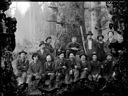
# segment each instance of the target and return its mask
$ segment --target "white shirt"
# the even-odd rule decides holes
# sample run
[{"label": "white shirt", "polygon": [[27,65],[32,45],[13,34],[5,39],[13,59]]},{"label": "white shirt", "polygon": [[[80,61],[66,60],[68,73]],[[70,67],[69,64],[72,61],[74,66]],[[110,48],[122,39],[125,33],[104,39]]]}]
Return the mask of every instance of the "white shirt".
[{"label": "white shirt", "polygon": [[88,49],[90,49],[91,51],[92,47],[92,40],[88,40]]},{"label": "white shirt", "polygon": [[111,43],[114,38],[109,38],[109,42]]}]

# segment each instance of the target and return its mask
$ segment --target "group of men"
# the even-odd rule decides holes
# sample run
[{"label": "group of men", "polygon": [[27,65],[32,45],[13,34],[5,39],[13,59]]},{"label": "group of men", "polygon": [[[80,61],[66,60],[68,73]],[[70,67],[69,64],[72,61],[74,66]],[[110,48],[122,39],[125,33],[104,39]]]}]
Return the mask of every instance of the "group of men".
[{"label": "group of men", "polygon": [[[18,74],[17,74],[19,85],[25,82],[25,83],[29,84],[35,80],[42,80],[44,83],[49,85],[48,87],[50,88],[55,87],[59,87],[62,82],[66,84],[71,84],[72,82],[76,82],[80,80],[84,80],[86,79],[98,81],[101,77],[105,78],[107,80],[113,76],[113,65],[114,67],[116,63],[115,59],[119,57],[119,55],[122,51],[122,44],[123,40],[119,41],[117,41],[114,37],[114,32],[109,30],[108,35],[109,39],[105,42],[103,41],[104,37],[105,36],[101,35],[97,36],[97,40],[92,39],[93,34],[90,30],[87,35],[87,40],[83,43],[85,43],[85,50],[77,41],[77,37],[72,37],[72,41],[67,44],[68,45],[64,47],[57,50],[57,54],[55,56],[54,53],[55,51],[51,44],[52,39],[53,38],[49,37],[44,41],[46,42],[42,41],[39,45],[40,49],[32,55],[32,59],[31,61],[26,58],[27,52],[23,51],[19,52],[20,57],[17,59],[16,63],[16,67],[18,71]],[[50,81],[46,83],[47,80]]]}]

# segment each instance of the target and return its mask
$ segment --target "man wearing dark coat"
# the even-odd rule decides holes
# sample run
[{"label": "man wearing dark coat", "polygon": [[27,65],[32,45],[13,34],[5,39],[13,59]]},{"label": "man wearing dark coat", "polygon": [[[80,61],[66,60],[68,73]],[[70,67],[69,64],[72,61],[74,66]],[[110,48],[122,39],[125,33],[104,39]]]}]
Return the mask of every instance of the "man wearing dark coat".
[{"label": "man wearing dark coat", "polygon": [[88,73],[90,72],[91,68],[91,67],[88,61],[87,60],[87,56],[84,54],[80,54],[80,62],[81,70],[81,74],[80,79],[85,79],[86,78]]},{"label": "man wearing dark coat", "polygon": [[51,53],[55,52],[54,51],[54,49],[51,44],[52,40],[52,37],[48,36],[50,37],[47,37],[45,41],[46,41],[46,50],[47,48],[50,52]]},{"label": "man wearing dark coat", "polygon": [[91,69],[91,73],[92,79],[97,81],[97,79],[98,81],[101,76],[100,75],[101,68],[101,64],[97,59],[97,57],[96,52],[93,52],[92,59],[90,62]]},{"label": "man wearing dark coat", "polygon": [[80,65],[79,62],[76,61],[75,55],[71,52],[70,52],[68,57],[70,58],[67,60],[67,67],[66,65],[67,69],[65,80],[66,83],[76,82],[78,80],[79,74]]},{"label": "man wearing dark coat", "polygon": [[107,55],[106,59],[103,64],[103,69],[102,73],[104,78],[107,80],[112,76],[113,72],[113,67],[115,64],[115,62],[114,61],[111,53],[107,53]]},{"label": "man wearing dark coat", "polygon": [[57,55],[59,55],[55,62],[55,66],[56,72],[58,72],[64,75],[65,73],[66,72],[62,69],[66,69],[67,61],[64,56],[66,54],[63,52],[61,52]]},{"label": "man wearing dark coat", "polygon": [[32,78],[34,78],[34,80],[40,79],[41,79],[43,68],[41,62],[39,61],[39,57],[38,53],[33,53],[32,57],[32,61],[29,66],[28,73],[28,78],[27,82],[30,83],[32,80],[33,82]]},{"label": "man wearing dark coat", "polygon": [[29,61],[26,57],[27,51],[26,53],[23,49],[23,51],[19,52],[20,57],[17,59],[16,63],[16,67],[18,71],[17,77],[18,75],[19,79],[18,77],[19,80],[19,86],[21,82],[22,83],[26,83],[27,72],[29,67]]},{"label": "man wearing dark coat", "polygon": [[[36,52],[39,54],[39,59],[41,62],[43,66],[43,68],[44,68],[44,64],[46,61],[46,56],[51,53],[50,52],[47,48],[46,50],[45,42],[43,41],[42,40],[39,46],[40,48],[41,49]],[[44,69],[43,70],[44,73]]]},{"label": "man wearing dark coat", "polygon": [[65,58],[65,52],[62,51],[58,53],[58,57],[56,61],[55,62],[56,78],[56,83],[57,87],[56,85],[57,88],[59,84],[59,82],[63,82],[63,81],[65,78],[66,71],[67,69],[66,64],[67,66],[67,60]]},{"label": "man wearing dark coat", "polygon": [[124,46],[128,46],[124,44],[126,43],[122,40],[124,39],[122,37],[121,39],[117,41],[113,44],[110,44],[110,48],[114,48],[115,51],[114,56],[115,57],[117,57],[118,58],[121,53],[125,50],[124,47]]},{"label": "man wearing dark coat", "polygon": [[49,88],[50,88],[54,87],[52,86],[53,80],[55,77],[55,65],[53,57],[51,55],[47,55],[45,64],[44,65],[44,76],[45,74],[44,79],[45,77],[46,81],[49,76]]},{"label": "man wearing dark coat", "polygon": [[99,35],[98,37],[97,35],[97,41],[98,39],[97,46],[98,50],[97,51],[97,56],[99,61],[101,62],[105,60],[106,54],[104,48],[105,50],[105,42],[103,41],[104,37],[103,35]]},{"label": "man wearing dark coat", "polygon": [[88,53],[86,53],[88,57],[89,61],[90,59],[91,61],[92,55],[93,52],[97,52],[97,43],[92,37],[93,34],[90,30],[87,35],[87,41],[86,39],[85,44],[86,52]]},{"label": "man wearing dark coat", "polygon": [[66,53],[66,57],[68,57],[68,55],[71,51],[72,52],[76,55],[77,52],[81,50],[81,46],[80,45],[77,41],[77,37],[73,36],[72,39],[72,41],[67,44],[66,49],[67,50]]}]

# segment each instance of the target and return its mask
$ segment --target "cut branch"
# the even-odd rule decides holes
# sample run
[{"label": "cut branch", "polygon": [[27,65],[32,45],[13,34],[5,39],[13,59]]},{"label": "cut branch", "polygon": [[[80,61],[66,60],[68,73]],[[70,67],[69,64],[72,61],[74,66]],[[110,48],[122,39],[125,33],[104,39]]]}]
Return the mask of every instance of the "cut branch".
[{"label": "cut branch", "polygon": [[63,22],[59,22],[55,20],[47,20],[47,22],[56,22],[54,23],[59,24],[63,26],[65,23]]}]

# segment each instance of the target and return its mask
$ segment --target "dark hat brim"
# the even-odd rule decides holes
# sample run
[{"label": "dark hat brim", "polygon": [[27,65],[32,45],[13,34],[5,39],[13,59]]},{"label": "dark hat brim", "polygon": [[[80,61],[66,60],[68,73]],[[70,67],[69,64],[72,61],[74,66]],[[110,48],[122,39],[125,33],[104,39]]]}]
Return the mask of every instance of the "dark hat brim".
[{"label": "dark hat brim", "polygon": [[87,55],[83,53],[79,55],[80,59],[83,54],[87,59]]},{"label": "dark hat brim", "polygon": [[58,51],[57,54],[58,55],[64,54],[65,56],[65,51]]},{"label": "dark hat brim", "polygon": [[45,41],[47,42],[48,39],[52,39],[52,37],[50,36],[46,38]]},{"label": "dark hat brim", "polygon": [[40,57],[39,56],[39,54],[37,53],[33,53],[32,55],[32,59],[36,56]]},{"label": "dark hat brim", "polygon": [[45,42],[43,40],[39,45],[39,47],[44,44],[45,46]]},{"label": "dark hat brim", "polygon": [[28,54],[27,53],[26,51],[22,51],[18,53],[20,54],[19,55],[22,53]]},{"label": "dark hat brim", "polygon": [[75,56],[76,54],[77,53],[72,50],[70,50],[68,54],[68,58],[69,57],[71,53]]},{"label": "dark hat brim", "polygon": [[88,35],[94,35],[92,34],[85,34]]},{"label": "dark hat brim", "polygon": [[104,40],[104,36],[103,35],[99,35],[98,37],[97,35],[97,39],[99,39],[99,37],[102,37]]},{"label": "dark hat brim", "polygon": [[90,31],[86,34],[88,35],[92,35],[94,34]]}]

